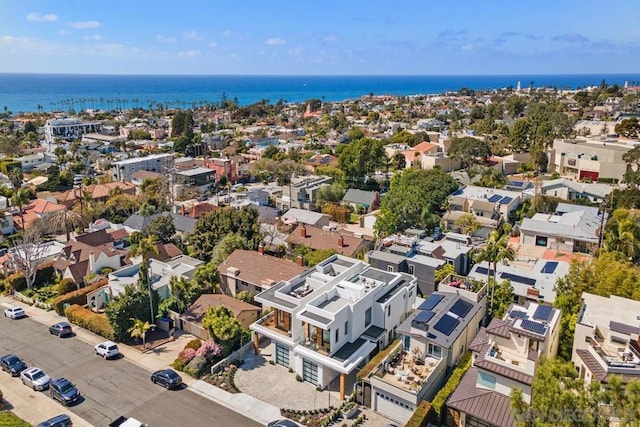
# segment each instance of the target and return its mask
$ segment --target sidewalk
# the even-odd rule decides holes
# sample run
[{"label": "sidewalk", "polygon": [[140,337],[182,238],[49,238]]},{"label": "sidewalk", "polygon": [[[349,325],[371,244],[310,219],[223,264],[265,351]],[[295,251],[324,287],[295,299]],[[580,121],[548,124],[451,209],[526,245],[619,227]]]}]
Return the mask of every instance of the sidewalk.
[{"label": "sidewalk", "polygon": [[[281,418],[279,408],[244,393],[233,394],[205,382],[193,378],[181,372],[185,384],[194,392],[266,426],[268,422]],[[165,344],[152,350],[142,353],[135,349],[124,344],[118,343],[121,354],[129,361],[150,372],[168,368],[187,343],[195,337],[189,334],[180,334],[176,340]],[[38,322],[49,326],[65,319],[53,311],[47,311],[14,300],[7,296],[0,296],[0,305],[3,309],[9,306],[18,306],[23,307],[30,318]],[[106,340],[105,338],[74,325],[73,328],[77,338],[93,346]],[[13,412],[26,419],[29,414],[28,405],[24,407],[16,407]],[[73,415],[74,426],[86,427],[91,425]],[[50,416],[56,416],[60,411],[57,405],[58,411]]]}]

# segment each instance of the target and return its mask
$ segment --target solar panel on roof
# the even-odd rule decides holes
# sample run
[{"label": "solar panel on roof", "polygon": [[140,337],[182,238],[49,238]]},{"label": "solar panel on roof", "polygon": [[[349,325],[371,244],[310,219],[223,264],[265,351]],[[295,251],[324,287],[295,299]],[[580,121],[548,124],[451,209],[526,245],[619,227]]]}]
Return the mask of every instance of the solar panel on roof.
[{"label": "solar panel on roof", "polygon": [[430,311],[419,311],[415,318],[414,317],[413,322],[422,323],[427,323],[435,314],[434,312]]},{"label": "solar panel on roof", "polygon": [[461,299],[457,300],[459,301],[456,301],[449,311],[456,315],[460,317],[465,317],[471,309],[473,307],[471,303],[468,302]]},{"label": "solar panel on roof", "polygon": [[542,273],[553,274],[556,269],[559,263],[555,261],[550,261],[546,262],[541,271]]},{"label": "solar panel on roof", "polygon": [[532,278],[525,277],[510,273],[504,272],[500,274],[503,280],[508,278],[509,279],[516,282],[525,284],[529,286],[534,286],[536,282],[536,280]]},{"label": "solar panel on roof", "polygon": [[520,319],[524,319],[526,316],[526,312],[521,311],[517,310],[512,310],[509,314],[509,315],[511,318]]},{"label": "solar panel on roof", "polygon": [[546,326],[542,323],[525,319],[523,319],[521,323],[522,328],[529,331],[542,335],[544,335],[546,330]]},{"label": "solar panel on roof", "polygon": [[433,308],[445,297],[442,295],[437,294],[433,294],[429,296],[429,298],[419,305],[418,309],[421,310],[433,310]]},{"label": "solar panel on roof", "polygon": [[[489,269],[488,269],[485,267],[477,267],[476,270],[477,273],[480,274],[484,275],[489,274]],[[492,273],[493,273],[492,269],[491,272]]]},{"label": "solar panel on roof", "polygon": [[494,203],[501,199],[502,197],[502,196],[495,194],[488,199],[489,202]]},{"label": "solar panel on roof", "polygon": [[460,323],[459,319],[453,317],[447,314],[442,317],[434,326],[434,329],[448,336],[449,336],[458,325]]},{"label": "solar panel on roof", "polygon": [[513,199],[512,197],[503,197],[500,201],[499,203],[502,204],[506,204],[510,203]]},{"label": "solar panel on roof", "polygon": [[549,322],[552,316],[553,309],[551,306],[545,305],[538,305],[538,306],[533,315],[533,319]]},{"label": "solar panel on roof", "polygon": [[523,182],[521,181],[513,181],[512,180],[511,185],[519,187],[523,186]]}]

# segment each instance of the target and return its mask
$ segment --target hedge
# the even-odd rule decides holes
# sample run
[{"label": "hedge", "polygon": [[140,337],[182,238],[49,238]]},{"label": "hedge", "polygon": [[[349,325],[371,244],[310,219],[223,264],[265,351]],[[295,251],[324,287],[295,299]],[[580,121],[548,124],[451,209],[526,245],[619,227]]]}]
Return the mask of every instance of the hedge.
[{"label": "hedge", "polygon": [[422,401],[417,407],[411,417],[406,424],[405,427],[425,427],[429,425],[430,421],[430,414],[432,414],[432,404],[426,401]]},{"label": "hedge", "polygon": [[27,286],[25,277],[23,273],[19,272],[18,273],[12,274],[6,279],[7,284],[16,292],[21,292],[26,289]]},{"label": "hedge", "polygon": [[115,334],[113,329],[105,316],[94,312],[78,305],[74,304],[69,307],[65,310],[65,314],[68,320],[72,323],[97,334],[107,339],[112,340],[114,339]]},{"label": "hedge", "polygon": [[358,371],[357,375],[357,379],[363,379],[368,377],[382,362],[386,357],[390,354],[391,350],[395,349],[400,340],[396,339],[385,348],[372,358],[362,369]]},{"label": "hedge", "polygon": [[86,298],[87,294],[107,284],[106,280],[99,282],[94,284],[60,296],[56,298],[52,304],[55,310],[59,315],[65,315],[64,306],[65,304],[74,305],[72,304],[85,305],[88,303]]},{"label": "hedge", "polygon": [[461,357],[460,361],[442,389],[437,393],[432,402],[432,407],[440,417],[441,416],[442,407],[443,407],[447,399],[459,384],[462,377],[470,367],[472,363],[472,357],[471,352],[467,352]]},{"label": "hedge", "polygon": [[74,281],[70,278],[66,278],[61,280],[58,284],[58,296],[60,296],[73,292],[78,289],[78,287]]}]

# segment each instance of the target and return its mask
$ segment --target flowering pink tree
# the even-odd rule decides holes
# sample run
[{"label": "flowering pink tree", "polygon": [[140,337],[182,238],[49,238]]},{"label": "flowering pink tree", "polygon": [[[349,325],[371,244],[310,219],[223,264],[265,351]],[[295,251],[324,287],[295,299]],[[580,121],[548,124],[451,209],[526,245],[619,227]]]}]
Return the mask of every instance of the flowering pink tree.
[{"label": "flowering pink tree", "polygon": [[196,351],[195,356],[204,358],[210,360],[222,354],[222,347],[214,341],[209,339],[204,341],[198,350]]},{"label": "flowering pink tree", "polygon": [[196,357],[196,350],[192,348],[185,348],[180,354],[179,356],[184,364],[188,364],[192,359]]}]

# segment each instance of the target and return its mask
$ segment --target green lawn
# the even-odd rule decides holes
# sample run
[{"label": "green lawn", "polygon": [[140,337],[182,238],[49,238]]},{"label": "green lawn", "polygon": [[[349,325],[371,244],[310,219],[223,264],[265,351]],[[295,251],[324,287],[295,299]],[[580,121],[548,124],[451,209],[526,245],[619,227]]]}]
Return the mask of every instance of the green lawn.
[{"label": "green lawn", "polygon": [[9,412],[2,411],[0,414],[0,427],[31,427],[31,425],[13,413]]}]

